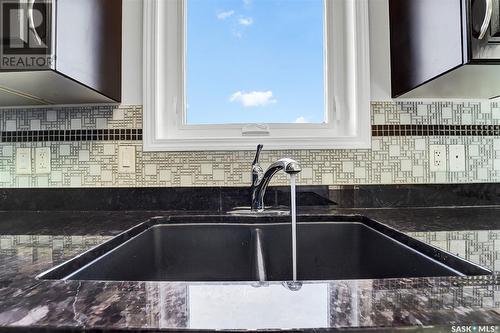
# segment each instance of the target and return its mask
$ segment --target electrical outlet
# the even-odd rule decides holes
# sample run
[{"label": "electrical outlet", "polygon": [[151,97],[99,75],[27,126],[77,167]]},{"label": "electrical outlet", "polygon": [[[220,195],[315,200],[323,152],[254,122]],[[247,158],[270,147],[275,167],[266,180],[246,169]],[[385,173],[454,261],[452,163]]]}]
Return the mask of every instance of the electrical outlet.
[{"label": "electrical outlet", "polygon": [[35,148],[35,173],[38,174],[49,174],[51,170],[51,156],[50,147],[43,147],[39,148]]},{"label": "electrical outlet", "polygon": [[31,149],[29,148],[17,148],[16,151],[16,174],[21,175],[27,175],[31,174]]},{"label": "electrical outlet", "polygon": [[429,155],[430,171],[437,172],[443,171],[447,171],[447,165],[446,146],[444,145],[430,145],[429,148]]},{"label": "electrical outlet", "polygon": [[136,156],[135,155],[135,146],[119,146],[118,167],[118,172],[123,173],[135,173]]},{"label": "electrical outlet", "polygon": [[463,145],[450,145],[449,148],[449,171],[454,172],[462,172],[466,170],[465,155],[465,146]]}]

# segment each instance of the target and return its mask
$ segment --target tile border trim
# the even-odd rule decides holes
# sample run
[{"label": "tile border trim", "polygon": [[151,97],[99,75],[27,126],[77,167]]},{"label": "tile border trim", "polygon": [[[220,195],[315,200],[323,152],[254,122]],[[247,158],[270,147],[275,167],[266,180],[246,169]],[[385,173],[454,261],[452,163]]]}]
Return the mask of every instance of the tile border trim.
[{"label": "tile border trim", "polygon": [[54,142],[77,141],[142,141],[142,129],[81,129],[79,130],[42,130],[34,131],[30,130],[12,131],[1,132],[0,143],[36,142]]},{"label": "tile border trim", "polygon": [[[143,137],[143,132],[141,128],[127,129],[91,129],[69,130],[30,130],[10,131],[0,132],[0,143],[37,142],[57,142],[90,141],[142,141]],[[404,136],[500,136],[500,125],[372,125],[372,136],[377,137]]]},{"label": "tile border trim", "polygon": [[500,136],[500,125],[372,125],[372,136],[378,137],[393,136]]}]

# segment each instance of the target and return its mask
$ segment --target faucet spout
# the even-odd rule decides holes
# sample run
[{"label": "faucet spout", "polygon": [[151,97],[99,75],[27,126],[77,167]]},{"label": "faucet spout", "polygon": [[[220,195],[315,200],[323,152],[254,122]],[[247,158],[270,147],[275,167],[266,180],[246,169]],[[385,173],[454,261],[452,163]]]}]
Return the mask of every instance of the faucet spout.
[{"label": "faucet spout", "polygon": [[[298,162],[292,159],[288,158],[284,158],[275,162],[268,167],[261,177],[253,177],[252,181],[251,190],[252,198],[251,209],[254,211],[264,211],[264,196],[269,183],[274,175],[281,170],[288,174],[297,174],[301,172],[301,168]],[[261,150],[262,147],[259,145]]]}]

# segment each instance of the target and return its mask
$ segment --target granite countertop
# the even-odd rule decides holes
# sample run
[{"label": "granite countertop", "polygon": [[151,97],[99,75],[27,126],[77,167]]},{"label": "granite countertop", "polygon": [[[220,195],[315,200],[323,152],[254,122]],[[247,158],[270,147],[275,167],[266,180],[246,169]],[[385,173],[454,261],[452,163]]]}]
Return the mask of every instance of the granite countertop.
[{"label": "granite countertop", "polygon": [[[500,324],[500,280],[497,274],[489,276],[307,282],[299,291],[290,291],[277,281],[258,286],[252,283],[185,283],[151,282],[45,281],[34,278],[40,273],[74,256],[107,240],[125,230],[152,217],[186,212],[145,211],[105,212],[67,212],[0,212],[0,327],[43,328],[126,330],[224,329],[335,328],[342,327],[403,327],[419,325],[434,326],[460,324]],[[320,212],[340,215],[361,214],[495,270],[500,271],[500,208],[496,207],[463,207],[458,208],[364,209],[328,209]]]}]

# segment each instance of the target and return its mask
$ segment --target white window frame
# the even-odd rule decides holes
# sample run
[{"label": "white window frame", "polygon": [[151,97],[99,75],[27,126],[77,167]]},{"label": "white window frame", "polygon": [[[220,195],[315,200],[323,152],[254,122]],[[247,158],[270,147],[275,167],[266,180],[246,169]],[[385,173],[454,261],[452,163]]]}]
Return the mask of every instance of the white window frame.
[{"label": "white window frame", "polygon": [[269,149],[338,149],[367,148],[371,147],[369,41],[368,0],[325,0],[325,99],[327,124],[267,124],[264,131],[257,125],[246,126],[237,124],[217,125],[185,125],[185,0],[144,0],[143,16],[143,61],[144,79],[143,94],[144,120],[143,127],[144,151],[196,151],[219,150],[254,150],[257,143],[263,143]]}]

